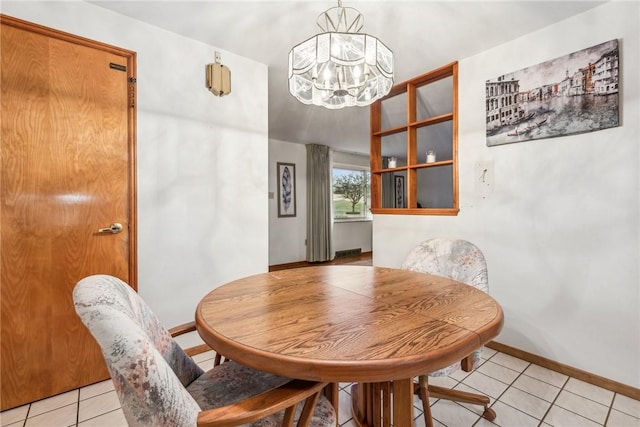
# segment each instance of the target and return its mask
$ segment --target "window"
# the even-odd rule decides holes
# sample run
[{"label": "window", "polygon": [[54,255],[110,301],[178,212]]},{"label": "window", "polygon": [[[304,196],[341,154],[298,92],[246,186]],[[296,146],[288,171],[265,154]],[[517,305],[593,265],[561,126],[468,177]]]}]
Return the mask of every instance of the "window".
[{"label": "window", "polygon": [[368,170],[343,166],[333,168],[332,173],[333,199],[333,216],[335,221],[358,220],[366,220],[371,219],[370,206],[371,202],[370,181],[370,174]]}]

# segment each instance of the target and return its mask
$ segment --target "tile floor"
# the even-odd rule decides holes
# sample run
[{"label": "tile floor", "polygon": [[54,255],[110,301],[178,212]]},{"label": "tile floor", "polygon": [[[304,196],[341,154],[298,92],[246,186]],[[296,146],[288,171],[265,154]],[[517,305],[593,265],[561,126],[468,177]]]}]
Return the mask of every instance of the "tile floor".
[{"label": "tile floor", "polygon": [[[483,364],[473,373],[459,372],[450,377],[434,378],[429,380],[434,384],[472,391],[479,391],[492,397],[492,406],[498,415],[493,423],[480,418],[481,408],[439,400],[432,400],[432,413],[436,427],[488,427],[492,426],[515,427],[541,426],[572,427],[608,426],[613,427],[640,427],[640,402],[493,350],[485,348],[483,352]],[[127,426],[111,381],[105,381],[0,413],[1,426],[47,427],[88,426],[109,427]],[[349,395],[350,384],[340,384],[339,426],[344,427],[356,427],[350,415]],[[194,356],[203,369],[210,369],[213,364],[213,351]],[[415,397],[416,427],[424,426],[420,401]]]}]

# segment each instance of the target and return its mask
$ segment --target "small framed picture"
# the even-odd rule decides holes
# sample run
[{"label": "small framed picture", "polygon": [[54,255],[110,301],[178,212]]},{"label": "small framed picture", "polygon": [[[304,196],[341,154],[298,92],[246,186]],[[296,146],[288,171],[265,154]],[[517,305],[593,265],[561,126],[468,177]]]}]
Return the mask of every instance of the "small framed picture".
[{"label": "small framed picture", "polygon": [[296,217],[296,185],[295,164],[279,162],[277,164],[278,208],[278,217]]},{"label": "small framed picture", "polygon": [[395,208],[405,208],[405,193],[404,176],[395,176],[395,195],[394,204]]}]

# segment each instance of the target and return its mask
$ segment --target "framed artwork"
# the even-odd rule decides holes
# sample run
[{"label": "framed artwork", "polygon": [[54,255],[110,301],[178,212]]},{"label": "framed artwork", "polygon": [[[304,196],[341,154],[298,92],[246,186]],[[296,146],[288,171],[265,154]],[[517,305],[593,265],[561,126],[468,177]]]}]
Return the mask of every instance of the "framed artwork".
[{"label": "framed artwork", "polygon": [[277,164],[278,208],[278,217],[296,217],[296,193],[295,164],[279,162]]},{"label": "framed artwork", "polygon": [[619,55],[618,40],[615,39],[517,71],[512,72],[486,81],[486,143],[488,147],[532,140],[596,131],[619,126]]},{"label": "framed artwork", "polygon": [[395,191],[394,206],[396,208],[405,208],[405,195],[404,176],[394,176]]}]

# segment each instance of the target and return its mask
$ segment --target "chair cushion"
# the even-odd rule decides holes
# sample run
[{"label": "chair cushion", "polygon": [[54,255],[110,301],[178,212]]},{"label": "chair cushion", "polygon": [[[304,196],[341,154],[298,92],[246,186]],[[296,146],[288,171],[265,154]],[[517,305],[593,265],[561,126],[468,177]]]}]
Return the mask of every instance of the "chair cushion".
[{"label": "chair cushion", "polygon": [[[461,363],[457,362],[449,366],[430,373],[427,375],[434,377],[448,376],[456,372],[461,369]],[[482,347],[472,353],[472,369],[475,370],[480,366],[481,358]]]},{"label": "chair cushion", "polygon": [[115,277],[97,275],[85,278],[76,285],[73,294],[76,311],[100,345],[124,414],[130,426],[167,426],[186,427],[195,426],[199,407],[184,386],[202,375],[203,371],[180,348],[150,309],[128,285]]},{"label": "chair cushion", "polygon": [[106,275],[96,275],[82,279],[74,290],[74,299],[76,311],[101,346],[107,363],[122,361],[125,370],[129,360],[140,360],[142,356],[134,353],[143,351],[141,345],[136,344],[137,340],[145,341],[145,347],[154,347],[168,364],[180,381],[185,386],[204,372],[184,352],[144,301],[124,282],[114,277]]},{"label": "chair cushion", "polygon": [[[487,293],[489,292],[487,268],[484,255],[475,245],[465,240],[441,238],[434,238],[425,241],[416,246],[408,255],[402,265],[403,269],[446,277],[467,284]],[[432,376],[447,376],[461,369],[461,363],[456,363],[427,375]],[[473,370],[480,365],[482,348],[473,352]]]},{"label": "chair cushion", "polygon": [[[115,277],[98,275],[85,278],[76,285],[73,296],[76,311],[100,345],[128,424],[136,427],[147,426],[195,427],[200,409],[207,409],[226,405],[279,386],[291,380],[246,368],[233,362],[228,362],[206,373],[186,355],[150,309],[128,285]],[[323,427],[335,424],[335,412],[325,398],[318,403],[312,426]],[[252,425],[257,426],[275,426],[283,417],[275,415]]]},{"label": "chair cushion", "polygon": [[[238,402],[280,386],[287,383],[291,379],[255,370],[232,361],[228,361],[206,372],[187,386],[187,390],[203,410],[213,409]],[[336,414],[330,402],[322,395],[316,406],[310,425],[316,427],[336,426]],[[255,427],[281,426],[284,411],[260,420],[249,425]],[[298,404],[296,420],[303,407],[303,402]]]}]

